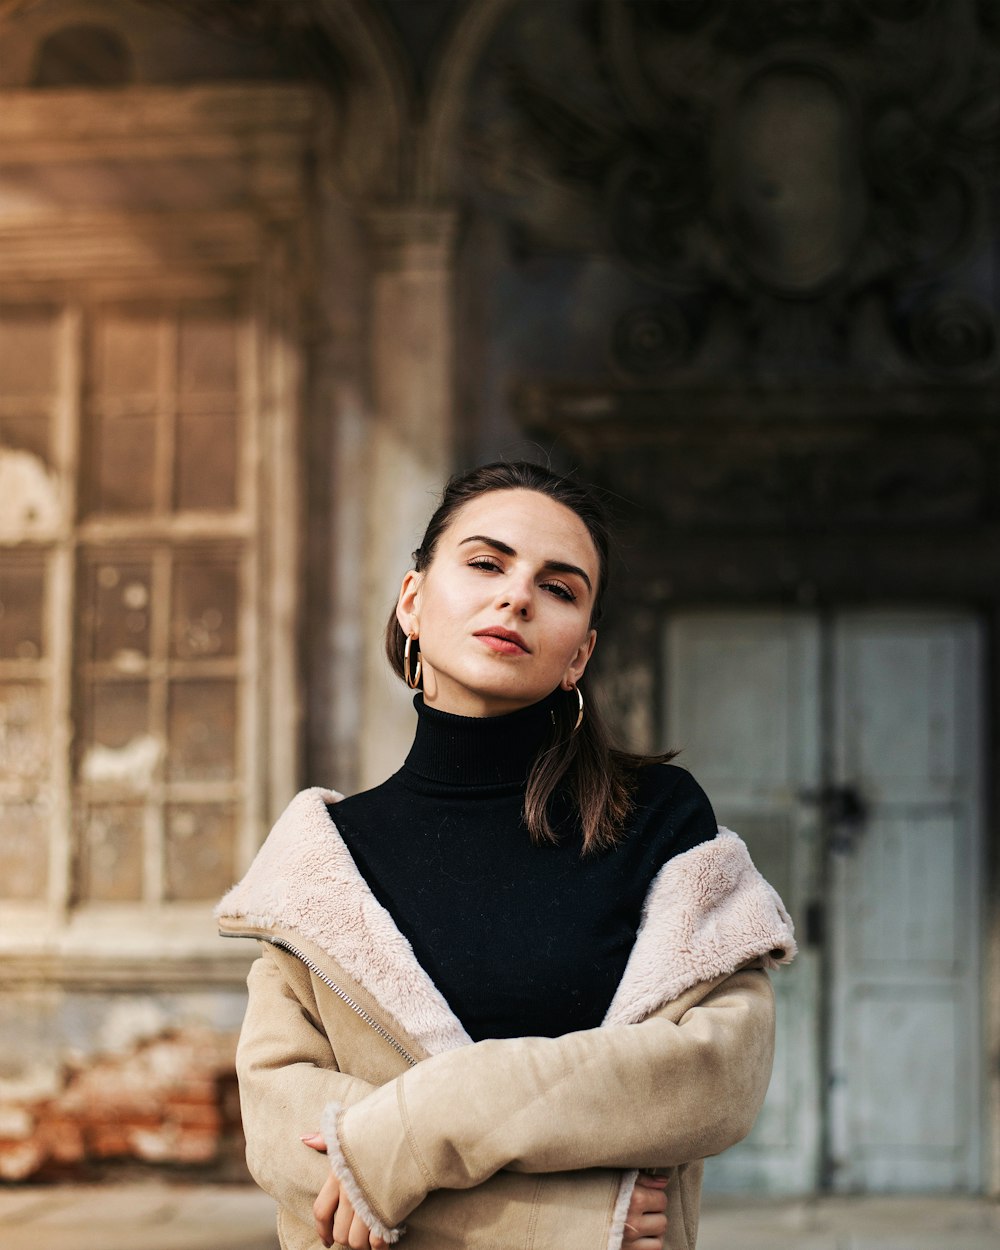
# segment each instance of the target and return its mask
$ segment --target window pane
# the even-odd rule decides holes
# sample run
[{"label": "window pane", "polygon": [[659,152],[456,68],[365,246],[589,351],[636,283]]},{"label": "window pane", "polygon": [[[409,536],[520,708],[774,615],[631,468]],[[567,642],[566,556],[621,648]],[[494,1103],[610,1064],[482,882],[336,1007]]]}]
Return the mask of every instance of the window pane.
[{"label": "window pane", "polygon": [[96,804],[88,807],[82,814],[80,822],[80,896],[87,901],[134,901],[142,898],[143,830],[143,808],[137,804]]},{"label": "window pane", "polygon": [[18,430],[9,430],[0,436],[0,538],[19,540],[29,536],[49,536],[59,523],[64,510],[56,475],[39,452],[16,442]]},{"label": "window pane", "polygon": [[96,327],[94,339],[94,387],[104,398],[154,396],[163,384],[159,370],[161,329],[159,319],[148,315],[110,315],[101,320]]},{"label": "window pane", "polygon": [[51,472],[50,419],[47,414],[38,414],[31,416],[0,416],[0,445],[15,451],[27,452],[41,461],[47,471]]},{"label": "window pane", "polygon": [[166,858],[166,895],[169,900],[190,900],[215,898],[229,888],[235,878],[234,855],[236,824],[235,813],[231,805],[201,804],[176,804],[168,807]]},{"label": "window pane", "polygon": [[120,513],[148,512],[153,509],[156,447],[156,419],[151,416],[134,415],[122,417],[105,417],[98,421],[92,456],[92,484],[93,510]]},{"label": "window pane", "polygon": [[51,396],[57,391],[57,324],[52,313],[6,314],[0,317],[0,397]]},{"label": "window pane", "polygon": [[200,392],[234,393],[237,388],[237,325],[230,317],[201,315],[189,313],[181,317],[179,333],[179,391],[184,395]]},{"label": "window pane", "polygon": [[108,560],[95,565],[88,570],[87,587],[86,627],[89,635],[84,653],[94,660],[115,662],[123,669],[141,668],[149,655],[152,575],[149,561],[127,563]]},{"label": "window pane", "polygon": [[142,787],[154,778],[162,750],[161,744],[149,731],[148,688],[145,683],[128,681],[94,682],[89,692],[80,775],[84,781],[123,784]]},{"label": "window pane", "polygon": [[8,899],[40,899],[46,895],[48,865],[48,822],[41,804],[22,802],[7,802],[0,804],[0,897]]},{"label": "window pane", "polygon": [[227,509],[237,505],[237,422],[234,416],[202,415],[182,413],[177,418],[174,506],[177,510],[192,509]]},{"label": "window pane", "polygon": [[31,660],[39,658],[44,652],[43,613],[44,609],[45,571],[43,565],[24,562],[11,562],[0,557],[0,659],[14,659]]},{"label": "window pane", "polygon": [[49,761],[50,726],[48,722],[45,696],[46,687],[39,682],[0,683],[0,777],[7,779],[22,778],[40,778],[47,773]]},{"label": "window pane", "polygon": [[178,681],[171,684],[169,707],[169,753],[168,772],[171,780],[230,780],[235,776],[236,687],[234,682],[222,680]]},{"label": "window pane", "polygon": [[161,343],[164,332],[161,319],[147,313],[140,314],[108,313],[94,327],[91,366],[91,469],[88,495],[93,510],[117,513],[149,512],[153,509],[157,438],[157,403],[160,392],[171,383],[163,376]]},{"label": "window pane", "polygon": [[239,566],[235,560],[212,557],[196,560],[185,557],[175,563],[172,608],[174,617],[171,629],[172,653],[175,657],[185,659],[228,657],[236,654],[239,586]]}]

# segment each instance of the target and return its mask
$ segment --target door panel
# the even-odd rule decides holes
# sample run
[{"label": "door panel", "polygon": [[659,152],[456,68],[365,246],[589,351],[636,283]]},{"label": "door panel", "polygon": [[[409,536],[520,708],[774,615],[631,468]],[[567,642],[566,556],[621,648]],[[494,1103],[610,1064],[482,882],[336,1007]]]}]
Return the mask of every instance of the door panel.
[{"label": "door panel", "polygon": [[[797,924],[800,957],[774,978],[779,1003],[775,1072],[763,1110],[748,1140],[706,1165],[706,1187],[725,1191],[809,1192],[827,1181],[836,1189],[864,1191],[978,1189],[980,1182],[982,1060],[978,1011],[981,858],[978,696],[981,655],[977,623],[969,617],[929,612],[841,614],[831,622],[806,613],[686,613],[673,616],[666,629],[666,737],[707,791],[720,821],[743,835],[759,868],[780,892]],[[829,932],[806,932],[808,903],[825,904]],[[817,802],[832,786],[834,795],[849,795],[858,805]]]},{"label": "door panel", "polygon": [[[667,629],[666,741],[684,749],[676,762],[690,769],[708,793],[719,821],[744,837],[756,862],[799,922],[818,881],[818,837],[814,810],[801,803],[799,791],[816,788],[819,774],[817,622],[803,614],[745,613],[736,614],[686,613],[673,618]],[[747,1141],[706,1164],[706,1186],[718,1191],[799,1192],[814,1188],[818,1176],[820,1136],[817,1041],[819,1010],[818,960],[815,952],[804,949],[794,964],[775,978],[779,1015],[774,1071],[766,1103]]]},{"label": "door panel", "polygon": [[859,614],[839,620],[835,626],[836,728],[834,746],[838,778],[858,783],[879,803],[918,805],[935,800],[964,800],[975,771],[975,760],[959,741],[964,736],[968,747],[976,691],[970,680],[975,635],[971,623],[948,618]]},{"label": "door panel", "polygon": [[831,1158],[833,1185],[840,1190],[959,1190],[979,1187],[980,1034],[978,1017],[980,841],[978,831],[978,637],[974,620],[936,614],[865,614],[841,617],[834,632],[834,763],[837,783],[854,786],[867,813],[857,828],[832,841]]}]

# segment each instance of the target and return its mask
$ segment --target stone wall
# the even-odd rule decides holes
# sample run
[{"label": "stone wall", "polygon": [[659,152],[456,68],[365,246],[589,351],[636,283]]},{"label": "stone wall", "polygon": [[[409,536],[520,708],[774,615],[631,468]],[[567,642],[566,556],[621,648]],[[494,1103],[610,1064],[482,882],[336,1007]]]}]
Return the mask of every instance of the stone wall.
[{"label": "stone wall", "polygon": [[243,996],[233,991],[210,996],[55,993],[31,990],[4,1000],[3,1060],[0,1066],[0,1180],[13,1181],[95,1176],[125,1164],[198,1169],[200,1175],[235,1181],[246,1177],[234,1056]]}]

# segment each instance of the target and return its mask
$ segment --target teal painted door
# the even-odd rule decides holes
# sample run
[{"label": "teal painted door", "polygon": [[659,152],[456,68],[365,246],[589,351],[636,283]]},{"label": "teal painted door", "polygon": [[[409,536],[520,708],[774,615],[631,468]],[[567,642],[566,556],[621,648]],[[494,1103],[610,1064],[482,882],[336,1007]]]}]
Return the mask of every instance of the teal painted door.
[{"label": "teal painted door", "polygon": [[980,1188],[980,1118],[982,1106],[982,1046],[979,1014],[981,838],[980,829],[980,647],[975,621],[949,615],[868,613],[843,616],[834,627],[833,766],[836,784],[854,789],[863,808],[860,819],[835,832],[829,863],[833,905],[830,1019],[830,1165],[833,1187],[843,1190],[962,1191]]},{"label": "teal painted door", "polygon": [[810,899],[820,894],[822,858],[816,809],[799,796],[816,788],[820,778],[819,629],[815,618],[797,614],[691,614],[673,617],[667,629],[665,743],[683,751],[675,762],[689,768],[710,796],[718,820],[744,837],[759,868],[778,890],[796,921],[801,952],[795,963],[775,977],[778,1019],[774,1072],[766,1104],[747,1142],[707,1164],[705,1185],[721,1191],[808,1192],[815,1187],[820,1168],[821,1104],[819,1085],[820,952],[802,942],[803,919]]},{"label": "teal painted door", "polygon": [[719,821],[742,834],[759,866],[783,896],[796,922],[800,953],[794,965],[776,975],[778,1026],[774,1074],[763,1112],[747,1140],[706,1165],[706,1187],[720,1191],[805,1193],[826,1186],[872,1192],[978,1188],[982,1057],[977,1016],[980,932],[978,919],[979,835],[978,634],[973,619],[932,613],[844,613],[830,620],[805,612],[686,612],[671,617],[666,626],[664,735],[712,798]]}]

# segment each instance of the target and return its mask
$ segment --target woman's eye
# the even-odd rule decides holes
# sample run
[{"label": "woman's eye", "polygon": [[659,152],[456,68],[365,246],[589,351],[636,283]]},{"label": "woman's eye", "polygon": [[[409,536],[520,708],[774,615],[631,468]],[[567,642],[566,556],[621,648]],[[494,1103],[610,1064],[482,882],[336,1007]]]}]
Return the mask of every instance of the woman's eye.
[{"label": "woman's eye", "polygon": [[561,583],[555,582],[546,582],[543,587],[556,596],[569,601],[575,601],[576,597],[575,593],[567,586]]},{"label": "woman's eye", "polygon": [[489,571],[502,571],[501,567],[498,561],[491,557],[483,556],[470,561],[468,566]]}]

